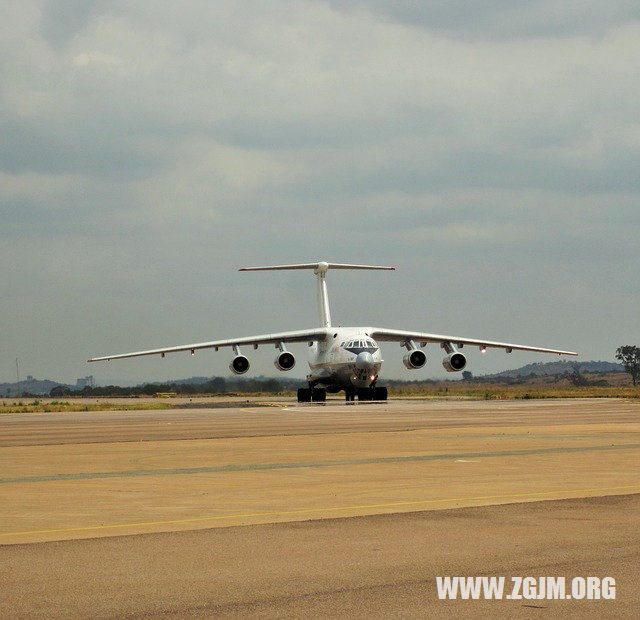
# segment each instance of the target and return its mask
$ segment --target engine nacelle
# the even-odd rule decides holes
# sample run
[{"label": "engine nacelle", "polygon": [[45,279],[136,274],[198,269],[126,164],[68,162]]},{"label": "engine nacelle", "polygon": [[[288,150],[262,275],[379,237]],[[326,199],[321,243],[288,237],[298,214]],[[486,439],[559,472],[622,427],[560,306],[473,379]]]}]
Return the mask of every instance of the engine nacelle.
[{"label": "engine nacelle", "polygon": [[249,369],[250,363],[247,357],[239,354],[235,356],[229,365],[229,368],[233,373],[238,375],[246,373]]},{"label": "engine nacelle", "polygon": [[443,366],[447,372],[455,372],[463,370],[466,366],[466,358],[461,352],[454,351],[445,357],[442,362]]},{"label": "engine nacelle", "polygon": [[287,371],[292,369],[295,365],[295,356],[291,352],[287,351],[283,351],[274,359],[274,364],[277,369],[281,371]]},{"label": "engine nacelle", "polygon": [[427,360],[426,355],[424,352],[418,349],[412,349],[404,356],[403,361],[406,368],[411,370],[414,369],[420,369],[425,365]]}]

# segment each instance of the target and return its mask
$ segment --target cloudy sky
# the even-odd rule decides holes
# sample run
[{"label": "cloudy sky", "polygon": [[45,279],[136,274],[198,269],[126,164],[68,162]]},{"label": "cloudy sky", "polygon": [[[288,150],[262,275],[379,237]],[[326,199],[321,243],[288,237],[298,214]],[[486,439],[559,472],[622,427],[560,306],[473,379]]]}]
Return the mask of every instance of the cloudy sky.
[{"label": "cloudy sky", "polygon": [[[25,0],[0,4],[0,246],[2,303],[0,381],[15,381],[18,357],[22,374],[65,381],[93,373],[99,383],[228,373],[229,351],[86,364],[89,356],[316,326],[314,279],[310,272],[238,273],[237,267],[320,260],[395,265],[397,272],[329,272],[334,324],[375,325],[578,350],[583,360],[612,359],[617,345],[640,344],[638,332],[640,233],[640,5],[634,0],[520,0],[412,2],[395,0],[197,1]],[[470,353],[469,369],[476,375],[554,358],[524,353]],[[386,345],[384,374],[410,378],[443,376],[436,348],[425,371],[405,372],[398,345]],[[252,372],[276,375],[271,348],[254,354]]]}]

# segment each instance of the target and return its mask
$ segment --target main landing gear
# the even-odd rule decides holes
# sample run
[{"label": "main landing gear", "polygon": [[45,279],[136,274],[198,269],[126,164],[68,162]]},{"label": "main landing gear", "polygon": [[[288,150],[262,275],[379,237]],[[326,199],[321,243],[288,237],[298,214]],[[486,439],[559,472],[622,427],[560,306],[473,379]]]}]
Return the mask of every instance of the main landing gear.
[{"label": "main landing gear", "polygon": [[[360,401],[387,401],[387,387],[367,387],[369,388],[349,389],[345,390],[345,400],[352,403],[356,398]],[[322,388],[299,388],[297,392],[297,398],[298,402],[326,402],[326,389]]]},{"label": "main landing gear", "polygon": [[368,387],[370,388],[349,389],[345,390],[345,399],[347,402],[354,401],[356,396],[359,401],[387,401],[387,387]]},{"label": "main landing gear", "polygon": [[322,388],[299,388],[297,394],[298,402],[326,402],[326,389]]}]

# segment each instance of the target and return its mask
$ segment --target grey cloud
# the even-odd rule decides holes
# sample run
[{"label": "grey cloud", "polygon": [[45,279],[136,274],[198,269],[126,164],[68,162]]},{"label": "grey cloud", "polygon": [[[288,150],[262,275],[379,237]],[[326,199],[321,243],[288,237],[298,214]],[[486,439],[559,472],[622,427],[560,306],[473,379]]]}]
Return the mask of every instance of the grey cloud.
[{"label": "grey cloud", "polygon": [[521,0],[517,2],[510,0],[461,0],[414,2],[410,0],[328,0],[336,10],[359,9],[404,25],[428,29],[459,38],[485,39],[528,38],[533,37],[602,36],[608,29],[640,19],[640,9],[634,0],[615,0],[608,2],[593,0],[586,2],[556,2],[552,0]]},{"label": "grey cloud", "polygon": [[109,0],[92,0],[88,2],[81,0],[46,0],[42,5],[40,27],[44,37],[53,47],[62,48],[75,34],[83,29],[91,18],[97,15],[113,3]]},{"label": "grey cloud", "polygon": [[53,128],[44,124],[38,125],[14,121],[6,123],[0,153],[0,167],[6,171],[16,173],[28,171],[57,174],[80,173],[98,177],[109,177],[120,180],[137,178],[167,165],[167,159],[173,157],[156,144],[152,150],[142,137],[131,136],[123,132],[114,133],[107,124],[101,130],[96,128],[89,130],[80,126],[65,126]]},{"label": "grey cloud", "polygon": [[386,112],[373,110],[360,114],[342,114],[338,108],[332,113],[327,110],[318,115],[311,109],[296,117],[285,119],[273,119],[267,115],[255,118],[248,116],[236,117],[230,116],[214,124],[211,132],[215,138],[227,143],[245,148],[277,150],[288,149],[320,149],[365,147],[418,135],[426,139],[430,134],[441,135],[452,122],[450,115],[446,110],[426,105],[422,106],[408,102]]}]

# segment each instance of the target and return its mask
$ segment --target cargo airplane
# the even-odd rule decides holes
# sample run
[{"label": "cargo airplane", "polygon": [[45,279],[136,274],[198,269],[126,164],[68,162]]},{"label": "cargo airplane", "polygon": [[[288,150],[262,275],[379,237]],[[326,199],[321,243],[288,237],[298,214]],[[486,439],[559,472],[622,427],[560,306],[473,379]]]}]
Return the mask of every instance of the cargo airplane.
[{"label": "cargo airplane", "polygon": [[250,366],[249,360],[240,350],[240,346],[274,345],[278,351],[274,363],[279,371],[289,371],[296,365],[295,356],[285,346],[291,343],[307,343],[310,372],[307,377],[308,386],[298,390],[299,402],[325,401],[327,392],[336,393],[344,389],[347,400],[387,400],[387,389],[377,384],[383,361],[379,342],[397,342],[408,351],[402,360],[407,369],[421,369],[428,359],[422,348],[431,343],[438,345],[444,350],[443,366],[449,372],[463,371],[467,363],[466,356],[459,350],[466,346],[477,346],[483,354],[490,348],[504,349],[508,353],[519,350],[566,355],[578,355],[574,352],[460,337],[374,327],[332,327],[326,281],[328,269],[377,270],[395,270],[391,267],[318,262],[314,263],[245,268],[239,271],[313,270],[317,280],[317,298],[320,326],[316,328],[215,341],[91,358],[91,362],[150,355],[159,355],[164,357],[166,353],[189,351],[193,356],[198,349],[230,347],[234,356],[229,366],[232,372],[239,375],[246,373]]}]

